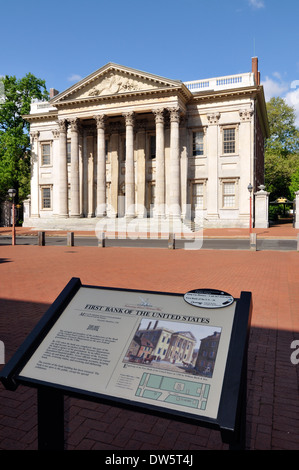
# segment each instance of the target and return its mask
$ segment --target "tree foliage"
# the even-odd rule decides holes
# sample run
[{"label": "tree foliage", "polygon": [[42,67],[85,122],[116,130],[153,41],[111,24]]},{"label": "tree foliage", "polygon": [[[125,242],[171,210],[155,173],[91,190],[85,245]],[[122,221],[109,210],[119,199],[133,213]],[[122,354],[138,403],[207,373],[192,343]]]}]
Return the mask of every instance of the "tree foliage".
[{"label": "tree foliage", "polygon": [[49,96],[46,87],[45,81],[35,77],[33,74],[29,73],[25,77],[18,79],[14,76],[6,76],[1,79],[4,86],[4,98],[0,104],[0,200],[4,200],[7,196],[8,189],[12,187],[17,190],[17,200],[22,201],[30,192],[30,148],[29,123],[24,120],[22,116],[30,113],[31,99],[47,100]]},{"label": "tree foliage", "polygon": [[295,182],[291,185],[293,175],[299,170],[299,132],[295,125],[295,110],[291,107],[280,97],[273,97],[267,104],[267,108],[270,132],[270,137],[267,139],[265,151],[265,182],[266,188],[271,194],[269,199],[274,200],[279,197],[286,197],[293,201]]}]

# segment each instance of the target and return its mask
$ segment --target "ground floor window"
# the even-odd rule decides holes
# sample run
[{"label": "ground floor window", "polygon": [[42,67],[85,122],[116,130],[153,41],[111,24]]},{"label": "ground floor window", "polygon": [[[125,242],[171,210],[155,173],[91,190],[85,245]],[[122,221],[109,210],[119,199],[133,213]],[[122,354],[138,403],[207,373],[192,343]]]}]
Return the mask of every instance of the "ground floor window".
[{"label": "ground floor window", "polygon": [[237,182],[233,180],[229,181],[222,181],[222,207],[225,208],[236,208],[237,204]]},{"label": "ground floor window", "polygon": [[191,183],[191,207],[192,211],[198,210],[200,209],[204,209],[205,205],[205,181],[194,181],[192,182]]},{"label": "ground floor window", "polygon": [[41,209],[51,209],[52,207],[52,190],[50,186],[42,186],[41,189]]}]

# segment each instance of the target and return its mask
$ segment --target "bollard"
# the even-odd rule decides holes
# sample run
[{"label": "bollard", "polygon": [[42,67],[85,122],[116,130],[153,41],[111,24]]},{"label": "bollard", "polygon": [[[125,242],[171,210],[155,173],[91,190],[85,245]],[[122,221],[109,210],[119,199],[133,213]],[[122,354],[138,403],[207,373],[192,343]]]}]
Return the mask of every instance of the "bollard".
[{"label": "bollard", "polygon": [[40,231],[39,233],[38,231],[38,245],[41,246],[45,246],[45,233],[44,231]]},{"label": "bollard", "polygon": [[175,249],[175,234],[171,233],[169,234],[168,245],[168,249]]},{"label": "bollard", "polygon": [[98,240],[98,245],[99,247],[103,247],[104,249],[105,245],[105,234],[106,233],[102,232],[99,237]]},{"label": "bollard", "polygon": [[251,233],[250,236],[250,251],[256,251],[257,247],[257,237],[256,233]]},{"label": "bollard", "polygon": [[74,246],[74,232],[67,232],[67,246]]}]

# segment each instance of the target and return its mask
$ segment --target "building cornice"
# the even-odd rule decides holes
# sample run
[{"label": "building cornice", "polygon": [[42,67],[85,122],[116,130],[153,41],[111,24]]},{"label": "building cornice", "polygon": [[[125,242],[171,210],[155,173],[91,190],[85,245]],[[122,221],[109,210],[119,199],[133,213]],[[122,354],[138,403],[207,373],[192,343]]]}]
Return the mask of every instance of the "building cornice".
[{"label": "building cornice", "polygon": [[192,95],[192,101],[209,101],[218,99],[220,100],[228,98],[249,95],[249,96],[259,92],[260,87],[254,86],[250,86],[243,88],[233,88],[222,90],[217,91],[213,90],[209,91],[203,91],[197,92]]},{"label": "building cornice", "polygon": [[110,94],[106,95],[94,96],[90,96],[82,98],[73,99],[61,101],[55,103],[55,108],[59,109],[67,107],[76,106],[79,104],[85,104],[89,103],[93,105],[97,103],[118,102],[116,101],[122,102],[129,99],[143,97],[147,98],[151,96],[158,95],[171,95],[176,94],[182,98],[187,103],[192,97],[192,93],[188,90],[186,86],[182,84],[181,86],[174,87],[168,88],[164,88],[144,90],[132,91],[124,93]]},{"label": "building cornice", "polygon": [[22,116],[23,119],[29,122],[38,121],[52,121],[57,119],[58,117],[58,113],[55,109],[55,111],[52,111],[44,113],[37,113],[33,114],[25,115]]}]

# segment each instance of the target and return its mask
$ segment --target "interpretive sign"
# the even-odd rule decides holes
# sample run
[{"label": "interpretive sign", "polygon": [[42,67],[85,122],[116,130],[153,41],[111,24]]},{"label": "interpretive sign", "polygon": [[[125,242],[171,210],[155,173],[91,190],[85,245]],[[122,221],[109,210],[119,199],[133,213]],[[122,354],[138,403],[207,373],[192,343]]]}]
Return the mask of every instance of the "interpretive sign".
[{"label": "interpretive sign", "polygon": [[[235,299],[229,294],[218,290],[200,289],[183,294],[176,294],[108,288],[82,285],[78,279],[72,279],[61,299],[56,301],[56,307],[52,308],[20,353],[0,374],[0,378],[8,388],[20,383],[38,387],[48,387],[86,398],[92,397],[120,404],[134,405],[140,408],[154,410],[209,423],[233,431],[234,427],[220,422],[226,413],[224,401],[230,392],[226,385],[231,374],[237,374],[232,341],[238,330],[237,313],[240,309],[241,299]],[[251,295],[243,292],[246,298],[243,323],[245,336],[250,319]],[[244,346],[241,353],[242,359],[245,351]]]}]

